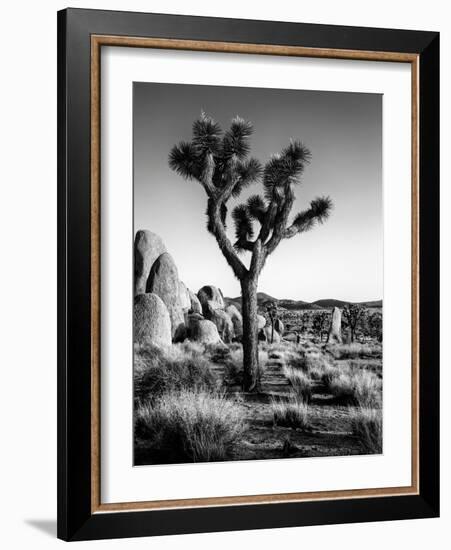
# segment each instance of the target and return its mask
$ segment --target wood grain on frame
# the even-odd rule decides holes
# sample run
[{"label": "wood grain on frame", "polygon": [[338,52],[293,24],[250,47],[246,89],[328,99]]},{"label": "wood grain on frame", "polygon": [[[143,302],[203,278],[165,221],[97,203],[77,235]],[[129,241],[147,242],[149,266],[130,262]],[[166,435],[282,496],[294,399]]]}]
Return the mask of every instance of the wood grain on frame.
[{"label": "wood grain on frame", "polygon": [[[103,35],[91,35],[91,42],[91,509],[92,513],[122,511],[260,504],[283,502],[304,502],[316,500],[352,499],[370,497],[381,497],[419,494],[419,137],[419,55],[407,53],[311,48],[291,46],[184,40]],[[412,190],[411,194],[412,220],[412,374],[412,477],[410,486],[348,490],[200,498],[137,502],[101,503],[100,480],[100,188],[100,85],[101,77],[100,56],[101,46],[134,47],[270,55],[410,63],[412,75],[411,137],[412,149]]]}]

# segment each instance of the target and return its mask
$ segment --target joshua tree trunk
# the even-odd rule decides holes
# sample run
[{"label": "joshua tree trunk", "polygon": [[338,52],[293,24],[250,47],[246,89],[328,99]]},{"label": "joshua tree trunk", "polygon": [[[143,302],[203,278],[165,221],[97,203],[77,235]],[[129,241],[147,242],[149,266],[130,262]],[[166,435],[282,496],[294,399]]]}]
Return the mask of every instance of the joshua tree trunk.
[{"label": "joshua tree trunk", "polygon": [[242,342],[243,348],[243,355],[244,371],[243,386],[245,391],[253,392],[260,391],[260,370],[258,360],[258,332],[257,309],[257,279],[246,277],[241,281],[242,297],[243,336]]}]

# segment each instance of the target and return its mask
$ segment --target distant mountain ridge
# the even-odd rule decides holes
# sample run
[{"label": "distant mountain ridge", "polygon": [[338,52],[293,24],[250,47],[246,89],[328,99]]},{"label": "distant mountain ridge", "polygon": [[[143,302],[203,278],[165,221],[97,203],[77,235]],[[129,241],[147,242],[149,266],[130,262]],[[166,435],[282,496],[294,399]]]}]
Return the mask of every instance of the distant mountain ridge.
[{"label": "distant mountain ridge", "polygon": [[[346,305],[351,304],[357,304],[366,307],[378,308],[382,307],[382,300],[359,302],[351,302],[334,299],[323,299],[312,302],[308,302],[300,300],[280,299],[275,298],[263,292],[257,292],[257,300],[258,306],[262,306],[266,301],[276,301],[279,307],[289,310],[316,310],[337,307],[342,308]],[[232,304],[239,307],[241,306],[241,296],[233,298],[223,298],[229,306]]]}]

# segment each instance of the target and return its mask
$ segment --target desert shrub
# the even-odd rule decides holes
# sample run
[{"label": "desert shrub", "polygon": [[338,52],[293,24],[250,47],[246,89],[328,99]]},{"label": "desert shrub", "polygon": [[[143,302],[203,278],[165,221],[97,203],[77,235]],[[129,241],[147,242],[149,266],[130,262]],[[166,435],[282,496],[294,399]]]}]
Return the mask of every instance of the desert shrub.
[{"label": "desert shrub", "polygon": [[316,363],[309,367],[308,372],[309,375],[312,380],[323,381],[327,386],[329,381],[340,372],[338,367],[335,367],[326,361],[322,363]]},{"label": "desert shrub", "polygon": [[216,363],[223,363],[226,358],[228,357],[229,353],[229,347],[221,343],[216,344],[210,344],[206,346],[205,353],[211,362]]},{"label": "desert shrub", "polygon": [[181,354],[186,355],[190,354],[197,355],[203,354],[205,351],[205,345],[201,343],[189,340],[185,340],[184,342],[177,344],[173,345],[174,350],[179,350]]},{"label": "desert shrub", "polygon": [[[232,348],[230,352],[223,362],[227,370],[227,380],[230,385],[241,385],[243,380],[243,350],[241,344],[238,348]],[[258,355],[259,361],[259,366],[262,372],[264,371],[268,359],[268,355],[266,351],[259,349]]]},{"label": "desert shrub", "polygon": [[290,367],[294,369],[298,369],[306,372],[308,369],[306,356],[305,356],[304,352],[299,352],[301,353],[287,355],[284,359],[285,359],[286,364]]},{"label": "desert shrub", "polygon": [[263,341],[259,343],[259,348],[264,351],[268,352],[269,354],[274,353],[280,353],[284,354],[288,352],[296,352],[296,345],[290,342],[283,341],[279,343],[270,343]]},{"label": "desert shrub", "polygon": [[243,350],[241,345],[239,348],[232,349],[230,350],[228,355],[227,360],[233,363],[238,366],[242,367],[243,363]]},{"label": "desert shrub", "polygon": [[229,351],[231,352],[239,350],[242,350],[242,344],[237,342],[233,342],[229,344],[228,345]]},{"label": "desert shrub", "polygon": [[372,372],[380,377],[382,376],[382,362],[369,359],[369,360],[364,359],[362,360],[350,360],[348,364],[349,364],[350,368],[356,370],[363,369]]},{"label": "desert shrub", "polygon": [[319,355],[311,355],[306,356],[300,364],[300,367],[307,373],[311,380],[321,381],[328,387],[332,379],[349,370],[348,366],[339,365],[335,365],[328,356],[323,354]]},{"label": "desert shrub", "polygon": [[268,359],[273,360],[273,362],[279,363],[284,365],[288,365],[297,360],[299,354],[290,349],[280,350],[270,350],[270,348],[267,352]]},{"label": "desert shrub", "polygon": [[271,404],[274,424],[276,425],[304,430],[310,429],[309,416],[309,406],[302,400],[300,400],[297,396],[293,396],[287,401],[273,400]]},{"label": "desert shrub", "polygon": [[382,435],[383,431],[382,410],[361,407],[351,412],[351,428],[354,435],[358,438],[363,449],[369,454],[377,454],[382,453]]},{"label": "desert shrub", "polygon": [[218,382],[210,368],[210,363],[204,356],[192,350],[187,352],[185,348],[175,346],[166,352],[156,347],[146,346],[135,350],[134,372],[135,392],[135,397],[137,401],[144,399],[154,399],[166,392],[184,389],[216,389]]},{"label": "desert shrub", "polygon": [[346,403],[355,404],[354,393],[354,382],[353,377],[349,373],[343,372],[338,372],[331,375],[331,373],[325,378],[325,382],[327,386],[329,392],[341,402]]},{"label": "desert shrub", "polygon": [[332,354],[335,359],[346,359],[369,358],[378,358],[382,357],[382,346],[379,344],[363,344],[355,342],[350,344],[339,344],[327,345],[327,351]]},{"label": "desert shrub", "polygon": [[193,390],[182,390],[165,393],[152,403],[143,404],[138,407],[135,414],[135,435],[145,441],[147,448],[153,459],[165,463],[217,461],[229,458],[235,445],[242,435],[246,427],[241,417],[239,410],[233,402],[228,400],[222,395],[209,392]]},{"label": "desert shrub", "polygon": [[163,349],[156,346],[143,346],[136,344],[134,346],[134,354],[133,369],[135,386],[139,386],[142,378],[151,364],[156,367],[162,365],[165,359],[165,352]]},{"label": "desert shrub", "polygon": [[227,371],[226,377],[229,384],[234,385],[241,385],[243,381],[243,352],[242,347],[240,349],[232,350],[226,360],[224,361]]},{"label": "desert shrub", "polygon": [[299,399],[306,403],[310,402],[312,394],[312,386],[310,378],[301,370],[290,367],[284,367],[284,373],[286,377],[291,384],[296,395]]},{"label": "desert shrub", "polygon": [[288,365],[293,368],[302,370],[305,372],[310,372],[315,369],[319,370],[320,369],[324,370],[330,367],[330,362],[328,358],[324,355],[316,352],[312,353],[306,352],[290,358],[287,362]]},{"label": "desert shrub", "polygon": [[[330,386],[333,380],[342,374],[347,374],[340,367],[332,366],[326,368],[322,368],[318,370],[318,376],[320,373],[320,378],[326,387],[326,388],[330,389]],[[311,376],[313,376],[314,372],[311,372]]]}]

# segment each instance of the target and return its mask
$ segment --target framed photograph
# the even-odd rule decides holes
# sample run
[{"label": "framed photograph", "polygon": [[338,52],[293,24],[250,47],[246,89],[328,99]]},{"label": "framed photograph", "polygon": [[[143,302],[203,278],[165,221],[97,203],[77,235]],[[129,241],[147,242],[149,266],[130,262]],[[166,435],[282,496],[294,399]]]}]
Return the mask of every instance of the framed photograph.
[{"label": "framed photograph", "polygon": [[77,540],[432,517],[439,515],[439,344],[439,34],[431,32],[70,9],[58,13],[58,198],[59,204],[58,537]]}]

